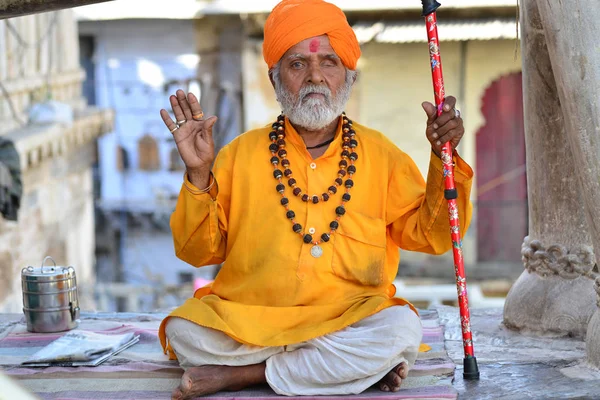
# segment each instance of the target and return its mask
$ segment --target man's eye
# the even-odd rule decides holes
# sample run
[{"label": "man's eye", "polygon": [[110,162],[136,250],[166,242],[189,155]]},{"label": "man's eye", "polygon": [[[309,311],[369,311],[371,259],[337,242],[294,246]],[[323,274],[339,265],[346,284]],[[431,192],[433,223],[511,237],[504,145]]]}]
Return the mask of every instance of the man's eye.
[{"label": "man's eye", "polygon": [[303,67],[303,63],[302,63],[298,61],[291,63],[292,68],[298,69]]}]

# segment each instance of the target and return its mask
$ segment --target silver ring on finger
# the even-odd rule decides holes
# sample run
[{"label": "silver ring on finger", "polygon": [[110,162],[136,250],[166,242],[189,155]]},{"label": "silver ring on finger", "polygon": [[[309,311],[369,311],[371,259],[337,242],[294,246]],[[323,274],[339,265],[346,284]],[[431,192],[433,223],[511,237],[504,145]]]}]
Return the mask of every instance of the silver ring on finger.
[{"label": "silver ring on finger", "polygon": [[455,118],[461,118],[461,114],[460,110],[459,110],[455,108],[452,110],[454,110]]},{"label": "silver ring on finger", "polygon": [[176,123],[179,127],[187,122],[187,120],[185,119],[181,120],[176,122]]},{"label": "silver ring on finger", "polygon": [[180,125],[174,125],[176,126],[172,129],[170,129],[170,133],[172,134],[181,127],[178,126]]}]

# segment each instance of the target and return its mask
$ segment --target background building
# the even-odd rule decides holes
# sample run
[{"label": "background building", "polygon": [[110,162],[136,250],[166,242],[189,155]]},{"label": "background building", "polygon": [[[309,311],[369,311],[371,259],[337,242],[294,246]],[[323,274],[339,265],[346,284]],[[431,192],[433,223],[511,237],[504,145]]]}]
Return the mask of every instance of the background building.
[{"label": "background building", "polygon": [[0,21],[0,139],[4,146],[16,149],[18,160],[11,171],[5,152],[0,160],[0,191],[22,183],[22,194],[13,197],[14,205],[19,206],[15,219],[0,215],[0,312],[22,312],[21,269],[30,265],[38,267],[46,255],[52,256],[58,265],[73,265],[76,269],[82,308],[94,309],[95,256],[93,167],[97,160],[96,137],[112,129],[112,112],[88,106],[80,90],[86,75],[80,66],[77,27],[71,9],[10,19]]},{"label": "background building", "polygon": [[[89,99],[117,111],[116,130],[100,139],[101,211],[111,222],[109,230],[99,227],[113,239],[117,228],[123,250],[116,261],[125,266],[122,281],[137,281],[129,273],[143,280],[157,272],[168,284],[178,284],[199,277],[210,278],[213,271],[194,270],[174,257],[167,222],[181,184],[182,167],[174,145],[158,114],[159,108],[168,108],[168,96],[180,87],[200,95],[204,110],[220,117],[217,133],[218,145],[223,145],[243,131],[269,123],[280,111],[274,97],[262,56],[262,27],[275,1],[236,2],[181,2],[180,7],[167,11],[161,2],[106,3],[77,9],[82,50],[88,75],[86,86]],[[445,5],[439,12],[441,45],[447,92],[458,97],[467,130],[459,152],[477,171],[477,187],[472,191],[477,213],[464,244],[467,267],[477,276],[516,276],[520,271],[520,244],[526,233],[527,211],[520,69],[517,35],[516,2],[507,0],[472,1],[462,0]],[[430,156],[429,145],[424,136],[424,113],[419,104],[432,98],[426,35],[417,4],[408,6],[382,1],[363,2],[340,1],[361,43],[363,55],[359,63],[360,76],[347,111],[352,118],[382,131],[412,157],[425,176]],[[451,254],[439,257],[406,252],[401,261],[404,275],[452,277]],[[99,260],[106,259],[108,265],[114,265],[117,244],[99,249]]]}]

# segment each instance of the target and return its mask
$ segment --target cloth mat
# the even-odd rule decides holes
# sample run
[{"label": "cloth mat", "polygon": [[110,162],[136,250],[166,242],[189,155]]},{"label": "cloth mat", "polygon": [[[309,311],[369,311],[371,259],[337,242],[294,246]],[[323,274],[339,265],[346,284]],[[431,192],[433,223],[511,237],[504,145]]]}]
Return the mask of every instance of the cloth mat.
[{"label": "cloth mat", "polygon": [[[183,371],[175,361],[169,361],[162,351],[157,335],[159,325],[165,314],[83,314],[78,329],[105,334],[121,334],[132,332],[140,335],[140,342],[97,367],[76,367],[23,368],[19,364],[41,348],[59,337],[61,333],[44,334],[27,332],[24,320],[5,321],[0,326],[0,370],[42,399],[81,400],[119,400],[124,399],[147,400],[170,399],[170,394],[178,385]],[[455,366],[447,354],[444,345],[444,334],[436,311],[422,309],[420,313],[424,333],[423,342],[432,347],[429,352],[421,353],[415,365],[402,385],[402,389],[395,393],[384,393],[373,387],[361,395],[347,396],[297,397],[302,400],[319,399],[384,399],[388,400],[413,399],[457,399],[457,393],[452,384]],[[223,400],[270,399],[278,397],[267,385],[238,392],[222,392],[202,398]]]}]

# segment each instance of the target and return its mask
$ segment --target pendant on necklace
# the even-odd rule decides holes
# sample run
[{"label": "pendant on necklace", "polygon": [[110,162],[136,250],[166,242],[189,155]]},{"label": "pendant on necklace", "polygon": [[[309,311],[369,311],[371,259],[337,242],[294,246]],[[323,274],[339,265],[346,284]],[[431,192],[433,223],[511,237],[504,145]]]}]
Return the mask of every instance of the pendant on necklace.
[{"label": "pendant on necklace", "polygon": [[321,257],[323,253],[323,249],[318,245],[314,245],[311,249],[311,255],[315,258],[317,258]]}]

